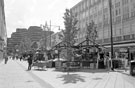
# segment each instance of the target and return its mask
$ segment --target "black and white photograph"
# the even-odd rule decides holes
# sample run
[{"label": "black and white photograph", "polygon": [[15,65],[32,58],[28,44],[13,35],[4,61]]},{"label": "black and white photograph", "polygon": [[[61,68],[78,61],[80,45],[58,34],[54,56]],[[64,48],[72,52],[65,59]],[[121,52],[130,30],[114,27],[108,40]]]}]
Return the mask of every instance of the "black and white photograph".
[{"label": "black and white photograph", "polygon": [[135,88],[135,0],[0,0],[0,88]]}]

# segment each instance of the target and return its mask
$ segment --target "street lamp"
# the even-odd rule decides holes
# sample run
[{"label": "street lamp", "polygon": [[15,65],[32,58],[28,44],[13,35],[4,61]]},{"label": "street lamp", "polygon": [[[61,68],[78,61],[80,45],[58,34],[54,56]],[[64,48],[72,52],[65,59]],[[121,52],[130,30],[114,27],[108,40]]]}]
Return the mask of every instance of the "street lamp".
[{"label": "street lamp", "polygon": [[60,26],[56,25],[51,25],[50,23],[50,48],[52,44],[51,43],[51,28],[54,27],[58,27],[59,29],[57,30],[60,30]]},{"label": "street lamp", "polygon": [[40,27],[43,28],[43,37],[45,38],[41,39],[45,42],[42,44],[45,44],[45,47],[42,48],[45,48],[46,51],[46,32],[45,31],[46,25],[42,25],[41,23]]}]

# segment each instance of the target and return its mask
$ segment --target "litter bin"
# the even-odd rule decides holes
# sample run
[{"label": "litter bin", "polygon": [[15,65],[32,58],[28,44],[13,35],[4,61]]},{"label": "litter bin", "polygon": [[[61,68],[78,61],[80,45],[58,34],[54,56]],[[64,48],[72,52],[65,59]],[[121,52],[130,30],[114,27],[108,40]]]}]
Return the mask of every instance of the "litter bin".
[{"label": "litter bin", "polygon": [[131,60],[133,61],[130,61],[130,75],[133,75],[131,76],[135,75],[135,60]]}]

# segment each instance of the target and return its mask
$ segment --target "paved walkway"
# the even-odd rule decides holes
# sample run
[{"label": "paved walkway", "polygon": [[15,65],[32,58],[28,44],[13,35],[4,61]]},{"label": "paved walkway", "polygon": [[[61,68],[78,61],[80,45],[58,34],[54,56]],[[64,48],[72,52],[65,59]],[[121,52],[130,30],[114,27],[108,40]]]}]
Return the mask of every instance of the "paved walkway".
[{"label": "paved walkway", "polygon": [[[53,87],[58,88],[135,88],[135,77],[133,77],[128,74],[129,72],[128,70],[127,72],[120,70],[122,71],[113,72],[109,72],[101,70],[93,71],[92,70],[86,71],[74,72],[70,72],[68,76],[67,72],[63,72],[57,71],[54,69],[49,68],[48,70],[44,71],[37,70],[33,68],[32,71],[32,73],[36,75],[43,80],[48,83],[52,85]],[[26,68],[26,62],[17,62]]]},{"label": "paved walkway", "polygon": [[37,70],[33,68],[31,71],[26,71],[27,69],[27,62],[21,61],[14,61],[10,60],[7,64],[0,63],[0,88],[135,88],[135,77],[128,75],[128,72],[121,71],[119,72],[115,72],[97,71],[86,71],[74,72],[70,72],[69,75],[65,72],[61,72],[54,69],[50,68],[47,70]]},{"label": "paved walkway", "polygon": [[32,73],[28,72],[25,68],[25,70],[15,61],[9,60],[7,64],[4,64],[4,62],[1,62],[0,65],[0,88],[54,88],[52,87],[47,86],[49,85],[44,85],[43,87],[42,82],[35,77],[30,74]]}]

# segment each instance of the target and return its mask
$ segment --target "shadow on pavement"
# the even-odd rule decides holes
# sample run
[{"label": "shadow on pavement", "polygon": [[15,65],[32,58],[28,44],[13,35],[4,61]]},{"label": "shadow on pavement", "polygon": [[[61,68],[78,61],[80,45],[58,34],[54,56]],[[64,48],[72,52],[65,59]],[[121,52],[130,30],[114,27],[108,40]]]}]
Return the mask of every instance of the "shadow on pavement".
[{"label": "shadow on pavement", "polygon": [[[81,68],[83,69],[73,70],[69,70],[69,72],[73,73],[77,72],[81,72],[94,73],[103,73],[110,72],[114,72],[116,71],[111,71],[107,69],[85,69]],[[61,72],[66,72],[68,71],[64,71],[61,69],[55,69],[52,71]]]},{"label": "shadow on pavement", "polygon": [[56,78],[62,78],[64,82],[63,84],[72,83],[77,83],[78,81],[85,82],[84,77],[85,76],[81,76],[77,74],[66,74],[62,75]]},{"label": "shadow on pavement", "polygon": [[45,69],[31,69],[34,71],[48,71]]},{"label": "shadow on pavement", "polygon": [[112,72],[114,71],[110,71],[107,69],[80,69],[79,72],[83,72],[92,73],[103,73]]},{"label": "shadow on pavement", "polygon": [[97,78],[93,78],[93,80],[102,80],[102,78],[96,77]]}]

